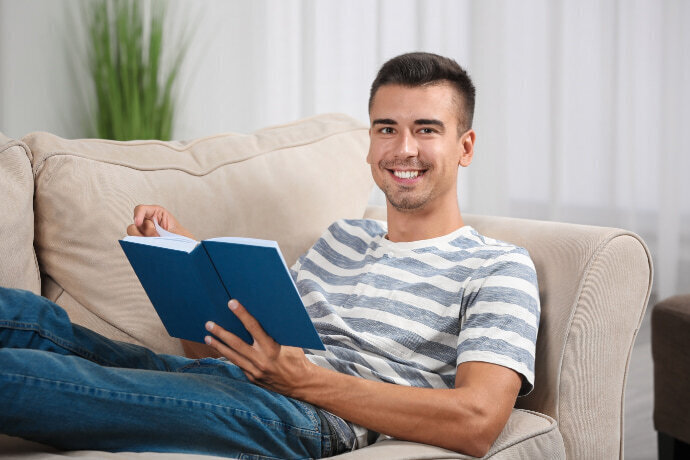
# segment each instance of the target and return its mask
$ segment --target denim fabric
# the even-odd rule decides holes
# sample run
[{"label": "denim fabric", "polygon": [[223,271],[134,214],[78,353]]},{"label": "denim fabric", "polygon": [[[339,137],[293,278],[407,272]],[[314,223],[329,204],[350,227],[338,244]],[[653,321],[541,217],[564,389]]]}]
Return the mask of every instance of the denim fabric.
[{"label": "denim fabric", "polygon": [[139,346],[110,340],[82,327],[71,324],[65,311],[46,299],[25,291],[0,289],[0,432],[71,450],[179,452],[250,458],[316,458],[333,455],[349,449],[346,432],[341,432],[314,406],[264,389],[249,382],[239,368],[224,360],[210,359],[193,360],[177,356],[158,354]]},{"label": "denim fabric", "polygon": [[351,451],[357,448],[356,441],[357,439],[351,425],[343,419],[321,408],[317,408],[322,421],[328,424],[330,432],[334,434],[334,442],[337,444],[334,451],[341,452]]}]

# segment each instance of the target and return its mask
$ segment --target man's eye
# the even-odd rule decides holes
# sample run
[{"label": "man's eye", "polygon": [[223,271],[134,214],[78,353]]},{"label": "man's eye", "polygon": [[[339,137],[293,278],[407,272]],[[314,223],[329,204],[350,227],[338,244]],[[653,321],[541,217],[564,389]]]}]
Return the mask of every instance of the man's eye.
[{"label": "man's eye", "polygon": [[382,128],[380,132],[383,134],[392,134],[394,132],[392,127],[385,127],[383,128]]},{"label": "man's eye", "polygon": [[423,134],[430,134],[434,132],[435,131],[431,128],[423,128],[419,131]]}]

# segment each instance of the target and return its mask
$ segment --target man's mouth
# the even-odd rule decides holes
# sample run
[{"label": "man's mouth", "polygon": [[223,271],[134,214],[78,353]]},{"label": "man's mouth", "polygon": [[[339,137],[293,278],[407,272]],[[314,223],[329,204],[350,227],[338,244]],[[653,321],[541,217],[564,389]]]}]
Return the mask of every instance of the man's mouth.
[{"label": "man's mouth", "polygon": [[405,179],[416,178],[420,173],[420,171],[401,171],[395,170],[394,169],[393,174],[397,177]]},{"label": "man's mouth", "polygon": [[404,170],[388,169],[396,178],[403,179],[415,179],[423,175],[427,170]]}]

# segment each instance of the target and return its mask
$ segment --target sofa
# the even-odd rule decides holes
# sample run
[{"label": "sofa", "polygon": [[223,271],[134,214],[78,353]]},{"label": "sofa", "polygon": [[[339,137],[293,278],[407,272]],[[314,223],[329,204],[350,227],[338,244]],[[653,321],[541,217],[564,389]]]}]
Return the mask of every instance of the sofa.
[{"label": "sofa", "polygon": [[[118,244],[138,203],[157,203],[169,208],[199,239],[220,236],[244,236],[277,240],[289,265],[308,248],[332,221],[342,218],[385,218],[385,207],[369,205],[373,183],[365,160],[368,144],[367,126],[345,115],[327,114],[257,131],[252,134],[223,134],[190,141],[141,141],[121,142],[93,139],[69,140],[47,133],[32,133],[16,140],[0,136],[0,285],[26,289],[49,298],[64,307],[73,321],[114,339],[140,344],[159,352],[182,354],[180,343],[167,334]],[[525,247],[532,256],[537,270],[542,312],[537,344],[535,390],[518,400],[507,424],[485,458],[497,459],[623,459],[623,399],[630,352],[647,304],[652,278],[651,257],[643,241],[636,234],[618,229],[482,215],[464,215],[466,222],[483,234]],[[81,452],[65,452],[14,437],[0,435],[0,456],[28,459],[86,458],[205,459],[209,457],[182,454]],[[469,457],[440,448],[383,437],[366,448],[338,456],[342,459],[465,459]]]}]

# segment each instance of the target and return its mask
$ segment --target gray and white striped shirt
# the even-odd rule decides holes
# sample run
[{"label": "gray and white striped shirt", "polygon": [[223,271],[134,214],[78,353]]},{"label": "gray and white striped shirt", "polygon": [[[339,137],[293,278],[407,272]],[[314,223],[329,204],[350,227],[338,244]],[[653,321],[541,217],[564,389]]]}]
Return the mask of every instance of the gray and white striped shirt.
[{"label": "gray and white striped shirt", "polygon": [[317,365],[368,379],[417,387],[453,388],[457,365],[469,361],[480,361],[498,364],[514,370],[522,376],[521,394],[527,394],[533,387],[535,346],[540,311],[536,272],[526,249],[480,235],[468,225],[442,237],[412,242],[395,243],[386,239],[386,222],[370,220],[341,220],[331,225],[313,247],[294,264],[292,273],[308,312],[326,347],[326,351],[306,350],[308,358]]}]

